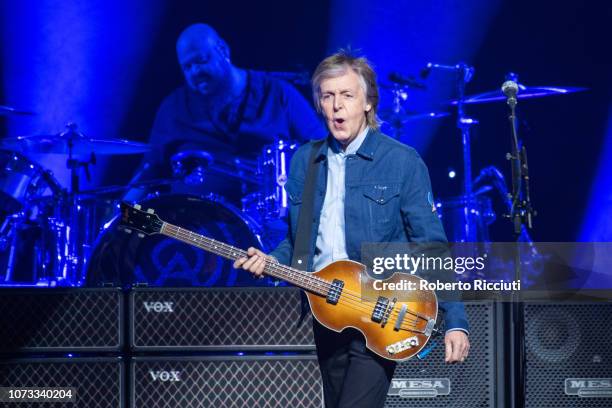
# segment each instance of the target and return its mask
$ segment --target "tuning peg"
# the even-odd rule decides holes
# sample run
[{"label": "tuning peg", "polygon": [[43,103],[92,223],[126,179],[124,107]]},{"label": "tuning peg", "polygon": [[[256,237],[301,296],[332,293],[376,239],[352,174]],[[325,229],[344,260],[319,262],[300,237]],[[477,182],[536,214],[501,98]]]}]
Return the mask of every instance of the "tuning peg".
[{"label": "tuning peg", "polygon": [[150,208],[148,208],[147,211],[147,213],[152,214],[154,214],[154,209]]},{"label": "tuning peg", "polygon": [[131,234],[132,232],[132,230],[128,228],[124,228],[124,232],[128,234]]},{"label": "tuning peg", "polygon": [[140,238],[144,238],[146,236],[142,233],[138,233],[138,237]]},{"label": "tuning peg", "polygon": [[140,209],[142,208],[140,204],[134,204],[134,208],[138,210],[142,210]]}]

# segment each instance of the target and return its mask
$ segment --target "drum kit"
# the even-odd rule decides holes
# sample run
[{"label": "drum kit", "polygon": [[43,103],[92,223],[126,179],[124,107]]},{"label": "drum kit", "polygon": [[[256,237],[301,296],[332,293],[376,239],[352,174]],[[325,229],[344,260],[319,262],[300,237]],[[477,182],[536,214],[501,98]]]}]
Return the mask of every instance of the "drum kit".
[{"label": "drum kit", "polygon": [[[392,85],[385,87],[391,90],[393,97],[392,109],[381,111],[380,117],[392,128],[391,135],[401,135],[404,126],[410,121],[443,118],[452,114],[448,110],[436,112],[408,112],[405,107],[409,92],[415,89],[420,90],[427,88],[423,81],[434,71],[439,71],[443,74],[451,75],[455,81],[457,98],[443,104],[448,108],[452,108],[460,136],[463,156],[463,187],[462,196],[450,197],[431,204],[436,206],[438,214],[442,220],[449,242],[490,242],[489,226],[497,218],[488,192],[493,191],[497,193],[503,202],[506,217],[513,213],[513,207],[503,173],[493,166],[484,167],[475,179],[472,174],[471,129],[478,124],[478,120],[468,117],[465,110],[468,105],[500,103],[506,102],[508,98],[501,89],[466,96],[466,85],[473,80],[475,68],[462,62],[454,65],[430,63],[421,71],[419,79],[394,72],[388,78]],[[527,86],[519,83],[517,74],[507,73],[505,80],[517,83],[519,89],[515,96],[519,100],[546,97],[586,91],[581,87]],[[527,230],[521,233],[521,239],[530,240]]]},{"label": "drum kit", "polygon": [[[122,284],[147,283],[151,285],[196,286],[252,286],[254,281],[242,281],[246,275],[235,272],[228,263],[182,244],[155,237],[136,242],[133,237],[117,233],[117,207],[125,192],[134,188],[144,189],[148,194],[141,205],[155,209],[163,219],[239,247],[257,246],[265,250],[273,249],[286,234],[287,194],[284,190],[291,158],[299,146],[290,140],[280,140],[263,148],[256,161],[237,158],[232,163],[218,162],[212,153],[199,150],[182,151],[171,157],[172,177],[84,191],[80,189],[79,175],[96,163],[96,155],[120,155],[145,153],[152,148],[147,144],[119,139],[95,139],[84,135],[71,122],[62,133],[0,139],[0,285],[77,286],[105,283]],[[496,218],[490,200],[483,193],[494,189],[507,198],[503,174],[493,167],[486,168],[473,180],[471,175],[470,128],[475,124],[464,115],[464,105],[505,101],[505,96],[498,90],[475,95],[465,95],[465,87],[473,75],[473,68],[463,64],[452,66],[429,64],[429,69],[442,69],[457,73],[459,98],[446,104],[456,109],[457,124],[462,136],[464,156],[464,194],[436,204],[451,242],[482,242],[488,240],[487,226]],[[381,119],[393,128],[397,138],[407,122],[446,118],[451,112],[413,112],[406,109],[407,93],[423,84],[413,78],[394,74],[389,76],[393,107],[379,112]],[[187,193],[194,184],[206,188],[207,174],[217,174],[242,187],[240,203],[232,202],[215,194],[163,193],[164,186],[179,182]],[[51,172],[27,157],[31,153],[64,155],[71,175],[69,188],[62,186]],[[535,98],[578,92],[583,88],[537,87],[521,87],[517,98]],[[0,105],[0,116],[35,115],[31,112]]]},{"label": "drum kit", "polygon": [[[148,192],[142,204],[156,209],[169,220],[241,247],[255,246],[269,250],[285,236],[285,225],[281,218],[287,213],[287,195],[283,188],[286,182],[290,159],[299,145],[289,141],[281,141],[264,147],[257,161],[238,157],[230,163],[216,161],[211,153],[199,150],[181,151],[170,158],[172,173],[171,177],[87,190],[80,190],[80,172],[85,172],[89,176],[89,167],[96,164],[96,155],[121,155],[145,153],[151,149],[148,144],[119,139],[97,139],[87,137],[80,132],[75,124],[69,123],[62,133],[6,138],[0,141],[0,286],[77,286],[127,282],[157,285],[217,286],[254,285],[252,280],[246,281],[225,262],[187,247],[180,248],[152,238],[136,243],[116,230],[118,205],[126,191],[137,187]],[[242,200],[234,203],[214,193],[198,195],[180,193],[206,184],[207,174],[221,175],[231,183],[247,185]],[[59,183],[51,171],[29,159],[26,153],[59,155],[65,158],[70,175],[70,187],[66,188]],[[31,113],[0,105],[0,115],[25,115]],[[181,188],[165,188],[179,183]]]}]

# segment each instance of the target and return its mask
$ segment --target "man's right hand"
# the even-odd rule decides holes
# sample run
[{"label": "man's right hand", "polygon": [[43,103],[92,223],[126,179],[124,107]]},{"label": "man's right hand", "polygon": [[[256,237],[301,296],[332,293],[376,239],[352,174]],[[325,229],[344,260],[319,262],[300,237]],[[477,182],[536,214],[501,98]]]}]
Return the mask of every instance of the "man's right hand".
[{"label": "man's right hand", "polygon": [[259,278],[263,276],[264,269],[266,261],[273,263],[279,263],[274,257],[268,256],[261,251],[253,247],[249,247],[247,251],[247,257],[243,257],[238,259],[234,262],[233,267],[237,269],[241,268],[254,274],[254,276]]}]

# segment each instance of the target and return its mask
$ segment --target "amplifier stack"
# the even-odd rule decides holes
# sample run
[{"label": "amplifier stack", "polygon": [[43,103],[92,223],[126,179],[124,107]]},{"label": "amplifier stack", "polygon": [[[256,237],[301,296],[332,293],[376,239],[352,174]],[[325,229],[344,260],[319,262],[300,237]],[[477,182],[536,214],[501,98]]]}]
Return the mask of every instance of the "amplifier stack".
[{"label": "amplifier stack", "polygon": [[[125,359],[121,354],[124,348],[124,323],[125,297],[119,289],[21,289],[12,288],[0,290],[0,353],[3,357],[0,361],[0,387],[52,387],[73,388],[76,397],[70,405],[76,408],[125,408]],[[23,406],[18,403],[7,403],[6,407]]]},{"label": "amplifier stack", "polygon": [[[154,408],[159,407],[323,407],[322,386],[315,353],[310,314],[299,324],[301,312],[299,290],[291,288],[135,288],[128,291],[117,289],[0,289],[0,387],[70,387],[77,391],[72,407]],[[612,319],[612,304],[525,303],[525,408],[585,407],[602,408],[612,406],[612,345],[606,323]],[[388,408],[417,407],[510,407],[510,360],[507,356],[509,334],[505,319],[506,305],[484,301],[464,303],[470,324],[471,353],[463,364],[445,365],[443,338],[433,338],[429,354],[424,360],[414,359],[398,364],[386,404]]]}]

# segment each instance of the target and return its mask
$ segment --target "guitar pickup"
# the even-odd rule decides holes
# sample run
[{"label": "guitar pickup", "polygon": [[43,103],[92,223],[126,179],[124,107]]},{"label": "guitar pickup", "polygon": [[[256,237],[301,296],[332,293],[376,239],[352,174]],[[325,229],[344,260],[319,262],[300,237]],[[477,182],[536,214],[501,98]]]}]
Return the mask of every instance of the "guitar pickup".
[{"label": "guitar pickup", "polygon": [[389,303],[389,299],[385,297],[381,296],[378,297],[378,298],[371,317],[372,321],[378,323],[382,322],[383,319]]},{"label": "guitar pickup", "polygon": [[334,279],[331,284],[331,286],[328,292],[326,300],[329,304],[336,305],[338,302],[340,297],[344,286],[344,282],[340,280],[336,279]]}]

